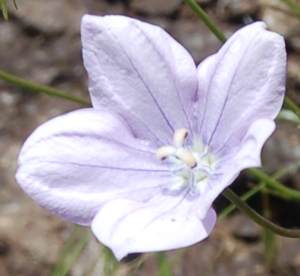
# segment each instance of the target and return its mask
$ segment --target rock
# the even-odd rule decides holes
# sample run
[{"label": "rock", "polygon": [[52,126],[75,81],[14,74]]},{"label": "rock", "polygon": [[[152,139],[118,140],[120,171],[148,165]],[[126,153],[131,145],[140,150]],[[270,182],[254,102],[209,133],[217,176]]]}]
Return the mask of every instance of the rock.
[{"label": "rock", "polygon": [[218,1],[217,8],[217,12],[219,16],[227,20],[234,20],[246,18],[244,19],[247,20],[246,17],[255,15],[258,9],[258,4],[256,0],[224,0],[222,1]]},{"label": "rock", "polygon": [[230,227],[233,234],[235,238],[248,242],[257,242],[260,238],[261,232],[260,234],[260,229],[252,220],[245,216],[241,214],[236,215],[230,219]]},{"label": "rock", "polygon": [[262,7],[261,17],[263,21],[267,23],[268,28],[284,35],[288,42],[290,46],[296,50],[296,51],[300,52],[300,21],[280,0],[259,0]]},{"label": "rock", "polygon": [[87,0],[85,3],[87,10],[89,14],[100,15],[105,15],[124,14],[125,12],[125,7],[129,4],[126,2],[130,2],[127,0],[113,0],[109,1],[109,0],[104,1],[104,0],[99,1]]},{"label": "rock", "polygon": [[[288,64],[288,79],[289,87],[292,89],[290,90],[295,90],[300,91],[300,59],[299,55],[289,55]],[[298,103],[300,103],[300,96],[298,92]]]},{"label": "rock", "polygon": [[8,242],[5,238],[1,238],[3,239],[0,239],[0,256],[4,256],[8,254],[9,254],[10,248],[10,246]]},{"label": "rock", "polygon": [[293,164],[300,160],[300,128],[295,127],[295,123],[284,121],[280,121],[277,123],[277,127],[274,133],[264,146],[263,155],[263,163],[266,171],[273,172],[279,168],[283,168],[289,166]]},{"label": "rock", "polygon": [[208,29],[205,25],[198,21],[189,20],[179,20],[172,24],[169,30],[172,34],[191,54],[196,62],[197,64],[202,60],[209,55],[213,53],[220,47],[220,43]]},{"label": "rock", "polygon": [[31,0],[29,1],[18,1],[18,9],[12,8],[11,7],[10,12],[15,16],[26,26],[40,31],[44,33],[50,34],[54,34],[61,33],[65,30],[69,28],[75,32],[79,32],[80,20],[81,16],[86,13],[85,7],[82,1],[76,0],[65,0],[67,1],[53,0],[49,1],[45,0]]},{"label": "rock", "polygon": [[[297,240],[290,239],[286,238],[282,238],[281,240],[279,253],[278,260],[278,264],[279,266],[283,266],[288,263],[292,266],[294,270],[294,275],[298,275],[299,275],[300,271],[300,253],[299,255],[300,249],[300,242]],[[287,274],[289,275],[293,275],[293,274]]]},{"label": "rock", "polygon": [[216,1],[214,0],[197,0],[197,1],[200,5],[205,7],[206,6],[214,3]]},{"label": "rock", "polygon": [[150,0],[152,1],[146,0],[133,0],[130,5],[132,9],[138,12],[148,14],[154,15],[165,14],[170,14],[175,11],[181,2],[181,0]]}]

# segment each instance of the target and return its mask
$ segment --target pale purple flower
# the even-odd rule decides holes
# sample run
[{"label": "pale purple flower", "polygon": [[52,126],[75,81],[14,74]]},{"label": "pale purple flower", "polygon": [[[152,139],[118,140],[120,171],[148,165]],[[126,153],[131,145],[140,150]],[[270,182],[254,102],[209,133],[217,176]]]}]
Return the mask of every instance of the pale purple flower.
[{"label": "pale purple flower", "polygon": [[110,16],[100,17],[85,15],[82,22],[82,38],[84,63],[89,75],[91,96],[93,107],[72,112],[54,119],[42,125],[28,138],[20,153],[17,180],[24,190],[43,207],[60,216],[75,223],[91,226],[93,232],[100,241],[112,249],[117,258],[121,259],[129,253],[165,250],[188,246],[205,239],[211,233],[216,221],[216,215],[211,203],[238,175],[243,169],[260,165],[260,154],[263,145],[275,128],[273,121],[281,107],[285,90],[286,54],[283,37],[265,30],[264,23],[254,23],[236,32],[215,55],[208,58],[197,67],[186,50],[159,27],[121,16]]}]

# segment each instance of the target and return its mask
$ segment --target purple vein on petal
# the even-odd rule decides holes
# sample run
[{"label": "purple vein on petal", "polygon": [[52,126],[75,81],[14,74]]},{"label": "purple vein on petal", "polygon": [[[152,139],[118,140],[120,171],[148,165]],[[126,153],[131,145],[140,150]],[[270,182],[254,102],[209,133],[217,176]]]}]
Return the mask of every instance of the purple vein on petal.
[{"label": "purple vein on petal", "polygon": [[[146,123],[140,118],[133,114],[132,115],[136,117],[146,130],[150,132],[156,140],[160,142],[160,145],[163,145],[167,143],[167,141],[165,141],[161,140],[161,138],[157,136],[155,132],[150,128],[148,127],[147,123]],[[97,58],[97,54],[95,50],[91,48],[89,48],[83,47],[84,50],[88,52],[89,52],[95,56],[95,60]],[[122,119],[127,123],[131,131],[135,136],[136,137],[138,137],[130,127],[130,124],[129,124],[127,119],[125,118]],[[128,112],[131,112],[129,109]]]},{"label": "purple vein on petal", "polygon": [[[191,123],[189,119],[186,111],[183,104],[182,99],[182,98],[179,92],[177,79],[174,76],[169,66],[164,67],[169,71],[169,73],[172,77],[176,93],[180,103],[182,109],[186,118],[186,120],[189,125],[189,128],[191,132],[192,130]],[[163,55],[159,52],[157,48],[150,38],[148,37],[146,33],[145,34],[135,21],[131,23],[144,35],[144,36],[149,44],[150,45],[151,45],[153,49],[157,54],[160,58],[160,59],[164,61],[165,64],[168,64],[165,60]],[[173,130],[174,132],[174,129]]]},{"label": "purple vein on petal", "polygon": [[206,92],[204,96],[204,101],[205,105],[204,108],[204,112],[202,115],[201,121],[200,125],[198,129],[198,133],[200,134],[202,133],[202,129],[203,125],[206,115],[208,107],[207,98],[210,93],[210,92],[212,85],[212,81],[217,71],[220,64],[223,60],[223,58],[228,52],[230,48],[231,44],[233,44],[234,40],[232,40],[232,41],[228,43],[226,50],[224,52],[219,58],[218,62],[214,65],[214,69],[212,73],[209,81],[209,85]]},{"label": "purple vein on petal", "polygon": [[[239,71],[239,68],[242,62],[240,62],[244,59],[253,43],[254,39],[253,38],[252,43],[249,43],[247,47],[245,49],[240,59],[236,69],[230,81],[227,91],[228,91],[225,98],[224,102],[222,106],[220,115],[218,118],[217,122],[211,135],[209,139],[208,140],[207,144],[210,145],[212,141],[216,131],[218,129],[220,122],[222,118],[228,101],[231,95],[230,92],[231,88],[236,77]],[[258,33],[257,35],[259,35]]]},{"label": "purple vein on petal", "polygon": [[[97,164],[88,164],[73,162],[65,162],[53,161],[49,160],[47,161],[43,160],[39,160],[35,158],[31,159],[34,160],[38,162],[40,164],[42,163],[49,164],[67,165],[71,165],[83,167],[93,167],[101,169],[115,170],[126,171],[143,172],[147,172],[147,173],[151,172],[160,173],[158,172],[165,173],[169,173],[169,171],[168,169],[162,170],[164,169],[143,169],[139,168],[119,167],[109,166]],[[32,160],[28,159],[27,162]]]},{"label": "purple vein on petal", "polygon": [[52,135],[45,138],[43,138],[39,140],[32,145],[26,148],[26,151],[24,151],[24,153],[28,151],[29,150],[33,147],[39,144],[39,143],[46,142],[54,138],[66,137],[71,138],[77,137],[85,139],[94,139],[98,141],[106,141],[122,147],[126,148],[130,150],[136,151],[147,154],[151,155],[155,154],[155,151],[139,149],[139,148],[132,147],[128,145],[112,139],[104,137],[100,135],[96,134],[90,134],[86,135],[79,132],[65,132],[67,133],[60,132],[62,133]]},{"label": "purple vein on petal", "polygon": [[134,63],[130,57],[127,52],[121,45],[118,39],[108,27],[107,26],[107,30],[110,31],[111,36],[112,36],[119,46],[119,47],[123,52],[131,65],[138,76],[140,80],[141,80],[150,96],[154,102],[165,121],[173,133],[175,131],[173,126],[171,124],[167,117],[162,108],[155,97],[150,88],[147,84],[146,82],[137,69]]},{"label": "purple vein on petal", "polygon": [[[140,232],[145,229],[150,225],[157,219],[162,216],[177,208],[186,198],[189,192],[189,190],[188,188],[183,197],[177,198],[179,199],[164,211],[155,216],[146,224],[144,226],[141,230],[140,228]],[[119,225],[129,216],[143,209],[146,209],[150,207],[146,205],[144,205],[136,208],[135,208],[128,213],[127,213],[120,218],[115,223],[113,229],[111,233],[111,238],[116,230],[117,230],[118,226]],[[150,202],[149,204],[154,204]]]}]

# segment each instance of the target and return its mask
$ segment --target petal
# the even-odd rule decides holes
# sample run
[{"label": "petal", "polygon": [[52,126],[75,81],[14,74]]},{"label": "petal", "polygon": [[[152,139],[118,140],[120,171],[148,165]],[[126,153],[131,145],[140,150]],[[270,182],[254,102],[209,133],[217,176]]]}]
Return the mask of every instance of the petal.
[{"label": "petal", "polygon": [[131,253],[167,250],[188,246],[196,243],[206,238],[212,230],[216,222],[216,215],[214,210],[210,209],[204,219],[200,219],[198,215],[199,211],[199,202],[185,200],[179,197],[169,197],[157,196],[149,202],[138,202],[122,199],[110,202],[101,209],[95,218],[92,224],[92,230],[98,239],[103,243],[111,248],[118,259],[121,259]]},{"label": "petal", "polygon": [[236,32],[224,45],[217,54],[211,57],[198,67],[198,76],[199,86],[198,91],[199,103],[197,107],[198,117],[198,130],[203,138],[205,144],[210,145],[215,151],[227,143],[234,145],[239,142],[245,134],[250,125],[259,118],[274,119],[280,110],[283,100],[285,88],[286,68],[286,52],[283,38],[279,35],[265,30],[265,25],[262,23],[254,23]]},{"label": "petal", "polygon": [[185,49],[160,28],[134,19],[121,16],[109,16],[101,17],[85,15],[82,21],[82,38],[84,63],[89,75],[90,85],[90,91],[93,105],[96,109],[104,105],[125,117],[135,134],[141,138],[146,138],[159,144],[170,143],[174,130],[183,127],[188,128],[190,120],[188,112],[193,102],[197,88],[197,77],[195,64]]},{"label": "petal", "polygon": [[56,118],[40,126],[28,139],[21,150],[17,173],[17,179],[22,188],[38,203],[52,212],[64,218],[80,224],[89,224],[100,208],[106,201],[120,197],[127,196],[141,201],[153,196],[164,183],[169,182],[168,176],[169,174],[160,162],[156,158],[152,148],[143,141],[134,138],[127,126],[119,117],[104,111],[89,109],[83,109]]},{"label": "petal", "polygon": [[201,211],[202,211],[201,215],[205,216],[206,212],[210,207],[212,203],[219,194],[234,181],[242,170],[251,167],[256,167],[261,166],[261,151],[264,144],[275,128],[275,124],[274,121],[265,119],[259,119],[252,124],[238,147],[237,147],[227,155],[224,155],[223,158],[218,161],[217,167],[215,173],[210,178],[199,200],[202,202]]}]

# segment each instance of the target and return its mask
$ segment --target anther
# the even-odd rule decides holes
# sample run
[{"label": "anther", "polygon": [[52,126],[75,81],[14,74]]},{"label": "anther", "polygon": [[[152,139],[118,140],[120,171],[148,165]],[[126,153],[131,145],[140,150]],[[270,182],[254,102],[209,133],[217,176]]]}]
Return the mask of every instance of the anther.
[{"label": "anther", "polygon": [[173,142],[175,146],[179,148],[183,146],[185,140],[188,134],[188,130],[186,128],[182,128],[177,130],[176,130],[173,137]]},{"label": "anther", "polygon": [[191,168],[195,168],[197,166],[197,162],[194,156],[190,151],[183,148],[180,148],[176,150],[175,156],[179,159],[183,161],[187,166]]},{"label": "anther", "polygon": [[163,160],[170,156],[175,154],[176,150],[173,146],[165,146],[161,147],[157,150],[156,155],[158,159]]}]

